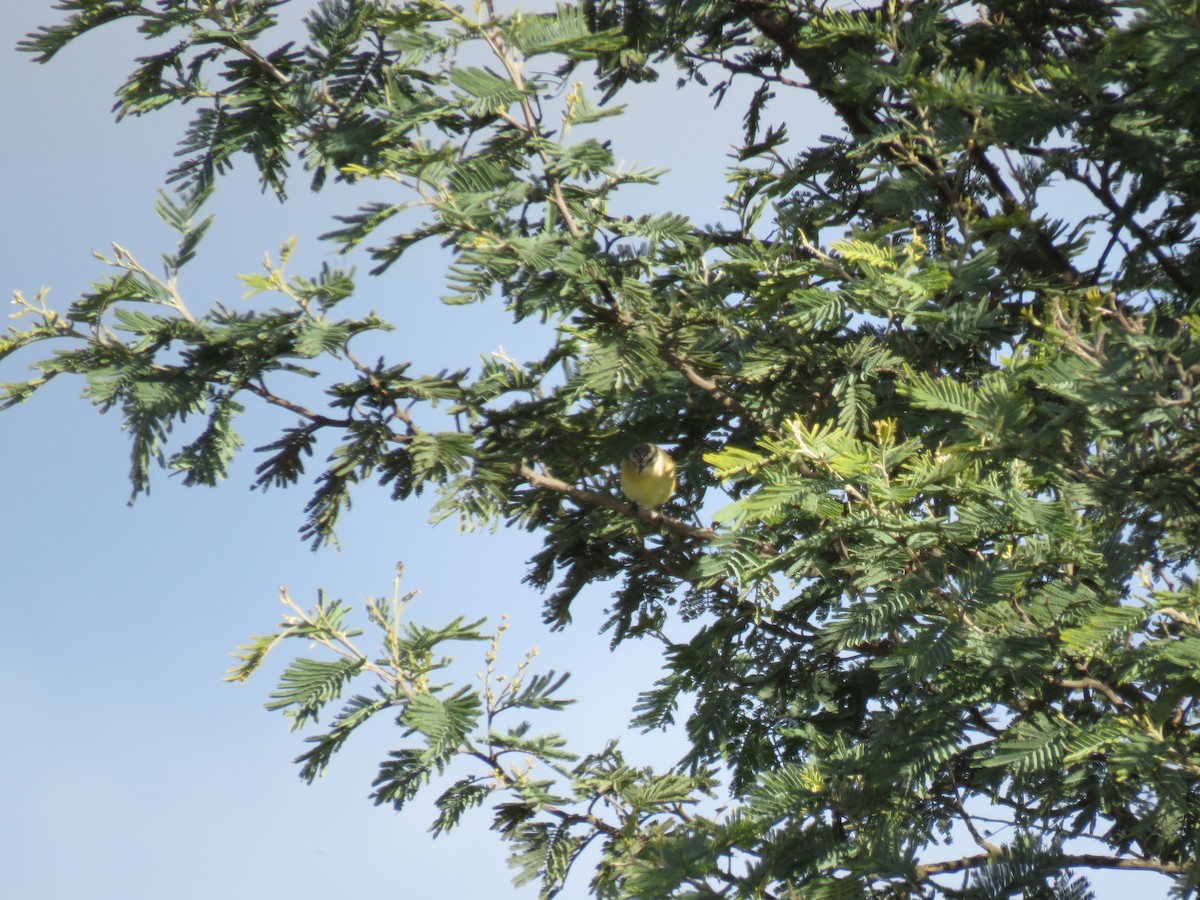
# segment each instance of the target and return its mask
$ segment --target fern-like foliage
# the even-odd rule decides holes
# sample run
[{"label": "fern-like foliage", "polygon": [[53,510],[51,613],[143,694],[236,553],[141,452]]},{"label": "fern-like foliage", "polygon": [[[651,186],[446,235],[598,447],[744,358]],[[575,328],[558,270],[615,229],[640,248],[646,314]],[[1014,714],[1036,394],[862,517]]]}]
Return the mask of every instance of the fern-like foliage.
[{"label": "fern-like foliage", "polygon": [[[457,826],[480,806],[512,850],[517,879],[553,897],[583,858],[595,861],[590,890],[599,897],[1087,896],[1080,871],[1111,866],[1171,876],[1182,896],[1198,885],[1200,600],[1195,583],[1200,532],[1200,270],[1195,9],[1182,1],[963,4],[946,0],[862,4],[595,1],[529,13],[494,5],[323,0],[307,9],[296,41],[278,37],[275,0],[62,0],[60,20],[21,44],[43,62],[81,36],[124,20],[157,42],[117,91],[118,118],[178,106],[191,115],[157,209],[175,245],[155,271],[115,244],[93,286],[63,310],[17,292],[15,321],[0,338],[0,362],[42,351],[31,374],[0,386],[0,409],[31,400],[50,379],[78,375],[87,401],[117,416],[130,436],[132,489],[143,494],[160,466],[199,486],[221,482],[243,448],[238,426],[265,403],[288,414],[278,434],[259,445],[257,488],[307,487],[302,537],[327,544],[360,491],[383,488],[399,503],[432,491],[434,517],[465,529],[519,527],[541,538],[526,575],[552,628],[570,627],[574,604],[608,590],[604,640],[658,642],[664,668],[633,709],[635,727],[676,730],[688,744],[676,766],[660,773],[626,760],[615,744],[582,756],[540,720],[563,707],[563,677],[525,660],[503,681],[485,650],[483,683],[454,675],[459,643],[489,639],[479,624],[455,618],[438,627],[402,621],[402,597],[367,605],[378,652],[361,651],[345,605],[322,599],[241,648],[231,679],[246,679],[280,643],[298,638],[319,647],[286,666],[270,705],[316,733],[298,765],[306,780],[322,774],[355,730],[384,711],[397,723],[396,747],[380,766],[373,799],[399,809],[433,788],[437,833]],[[179,273],[202,258],[205,202],[233,165],[252,165],[264,188],[285,200],[299,171],[313,190],[355,189],[325,237],[397,287],[380,313],[357,309],[355,272],[331,263],[301,270],[290,241],[258,272],[241,275],[246,297],[201,309],[183,295]],[[628,166],[610,117],[639,108],[641,85],[661,77],[725,103],[748,97],[710,223],[661,203],[659,160]],[[503,306],[514,322],[542,322],[546,346],[525,361],[490,346],[478,367],[417,370],[407,349],[424,339],[421,301]],[[660,510],[633,508],[619,495],[619,461],[644,441],[663,445],[675,458],[676,492]],[[436,246],[448,255],[441,298],[421,298],[393,267]],[[818,103],[837,123],[812,136],[804,103]],[[679,143],[710,137],[700,121],[679,130]]]}]

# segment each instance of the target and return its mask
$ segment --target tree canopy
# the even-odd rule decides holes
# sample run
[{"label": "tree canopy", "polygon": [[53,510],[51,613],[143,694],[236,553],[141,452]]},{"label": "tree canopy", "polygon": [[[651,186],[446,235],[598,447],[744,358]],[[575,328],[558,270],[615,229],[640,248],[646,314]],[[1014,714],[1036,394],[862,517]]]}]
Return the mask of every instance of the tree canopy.
[{"label": "tree canopy", "polygon": [[[627,763],[618,745],[579,749],[550,731],[564,679],[529,658],[509,680],[489,669],[481,687],[439,674],[457,642],[496,640],[481,622],[409,623],[402,594],[368,604],[365,638],[340,600],[292,606],[277,632],[251,640],[231,678],[246,678],[278,642],[297,637],[328,652],[292,661],[268,705],[317,730],[299,761],[305,779],[320,775],[358,725],[379,714],[396,720],[398,748],[381,762],[373,799],[399,808],[426,789],[437,796],[436,834],[485,806],[523,881],[540,880],[545,897],[582,878],[597,897],[1086,897],[1088,870],[1111,868],[1170,874],[1181,897],[1200,885],[1200,715],[1199,339],[1200,19],[1183,1],[887,0],[849,5],[805,0],[598,0],[530,13],[489,0],[323,0],[306,6],[300,42],[276,37],[283,0],[63,0],[60,19],[20,45],[43,63],[84,33],[131,21],[150,43],[116,97],[119,118],[184,105],[192,114],[158,211],[180,240],[153,270],[115,244],[104,276],[65,310],[17,293],[19,321],[0,338],[0,358],[44,347],[33,378],[4,384],[0,405],[23,403],[55,376],[83,375],[85,396],[129,431],[135,494],[161,465],[197,485],[217,484],[240,449],[238,418],[265,403],[296,417],[260,454],[257,487],[312,489],[302,535],[326,544],[356,491],[379,485],[399,501],[436,490],[435,516],[466,527],[517,527],[541,538],[525,580],[544,594],[544,620],[565,629],[580,591],[599,584],[611,592],[608,639],[660,641],[664,671],[631,712],[636,728],[683,730],[689,749],[670,772]],[[348,249],[368,247],[375,277],[427,245],[449,248],[445,303],[493,305],[547,323],[548,352],[532,361],[487,357],[472,371],[414,372],[404,358],[420,310],[354,311],[355,274],[326,265],[304,276],[288,245],[265,273],[240,276],[259,302],[198,309],[177,288],[209,225],[204,204],[232,165],[254,165],[265,190],[373,190],[324,236]],[[726,204],[720,221],[697,222],[666,207],[631,215],[625,197],[654,198],[658,171],[621,165],[605,129],[659,77],[746,107],[740,135],[680,134],[735,145],[725,185],[697,185]],[[678,463],[679,491],[661,513],[632,507],[616,491],[616,464],[634,444],[665,445]],[[792,118],[800,97],[818,99],[839,124],[817,140]],[[354,352],[361,334],[391,330],[388,315],[407,324],[377,361]],[[571,870],[586,847],[601,848],[590,874]]]}]

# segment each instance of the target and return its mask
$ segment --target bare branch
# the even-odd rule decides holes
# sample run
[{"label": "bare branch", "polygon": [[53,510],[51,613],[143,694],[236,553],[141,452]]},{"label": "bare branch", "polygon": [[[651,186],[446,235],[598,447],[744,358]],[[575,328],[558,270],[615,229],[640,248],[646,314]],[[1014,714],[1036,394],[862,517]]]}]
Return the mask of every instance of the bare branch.
[{"label": "bare branch", "polygon": [[1087,677],[1079,679],[1057,679],[1042,673],[1041,678],[1048,683],[1061,687],[1073,690],[1084,690],[1088,689],[1097,691],[1102,694],[1115,706],[1119,708],[1129,708],[1130,704],[1120,697],[1111,687],[1092,677]]},{"label": "bare branch", "polygon": [[335,419],[316,412],[294,402],[273,394],[262,382],[256,383],[251,382],[244,385],[247,390],[269,403],[291,411],[312,423],[319,426],[348,427],[353,424],[353,419],[347,418]]},{"label": "bare branch", "polygon": [[[1180,874],[1185,870],[1181,865],[1154,859],[1143,860],[1134,858],[1101,856],[1089,854],[1066,855],[1053,861],[1054,867],[1058,869],[1085,868],[1143,871],[1151,871],[1169,875]],[[996,859],[996,854],[979,854],[972,856],[915,866],[915,873],[917,880],[922,881],[934,875],[947,874],[981,867]]]}]

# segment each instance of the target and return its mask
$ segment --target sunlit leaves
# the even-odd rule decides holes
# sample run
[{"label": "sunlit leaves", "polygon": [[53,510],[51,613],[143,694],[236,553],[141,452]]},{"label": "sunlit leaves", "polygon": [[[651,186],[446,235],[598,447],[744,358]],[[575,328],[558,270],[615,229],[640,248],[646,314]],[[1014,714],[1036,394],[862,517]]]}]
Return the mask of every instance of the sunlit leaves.
[{"label": "sunlit leaves", "polygon": [[[527,582],[547,592],[545,619],[562,628],[592,586],[611,583],[605,639],[661,641],[665,668],[634,709],[638,727],[679,729],[689,742],[679,766],[660,774],[626,761],[613,745],[582,759],[539,719],[564,707],[561,676],[523,666],[502,686],[488,654],[482,683],[454,671],[453,642],[481,640],[478,623],[401,625],[402,599],[368,607],[380,651],[361,650],[343,605],[325,602],[243,647],[231,678],[244,679],[286,638],[318,644],[286,667],[270,703],[300,725],[324,724],[298,762],[304,779],[320,776],[355,730],[385,710],[400,726],[372,796],[398,809],[433,788],[438,833],[485,805],[522,881],[557,893],[584,847],[600,847],[592,889],[599,897],[903,896],[943,891],[926,866],[932,849],[979,814],[1012,839],[949,864],[974,870],[963,896],[1084,894],[1063,848],[1069,837],[1103,844],[1112,864],[1194,872],[1200,627],[1195,581],[1200,529],[1197,283],[1194,14],[1184,3],[1007,4],[978,13],[960,4],[793,5],[596,3],[531,14],[502,7],[325,0],[306,13],[306,47],[271,40],[274,2],[67,3],[65,23],[33,34],[23,47],[48,59],[74,37],[119,17],[162,39],[118,90],[118,116],[185,104],[192,116],[172,178],[184,191],[157,204],[178,245],[158,274],[115,245],[103,276],[64,312],[16,293],[17,324],[0,339],[0,357],[51,346],[27,380],[5,385],[0,404],[23,402],[58,375],[81,375],[88,400],[121,416],[132,440],[135,491],[162,464],[196,485],[223,479],[241,446],[237,422],[261,400],[288,418],[261,446],[256,487],[310,483],[302,535],[326,543],[359,490],[379,486],[401,501],[434,489],[433,519],[538,533]],[[304,167],[315,190],[355,184],[328,239],[403,280],[409,262],[444,268],[444,300],[465,318],[481,303],[545,325],[546,348],[522,361],[489,344],[478,368],[421,371],[406,360],[427,334],[417,289],[403,281],[378,314],[356,310],[354,273],[334,264],[294,274],[291,242],[243,283],[247,295],[206,310],[187,305],[177,274],[199,254],[207,192],[244,159],[280,198],[293,168]],[[725,211],[708,225],[655,200],[660,170],[627,164],[612,114],[639,111],[637,85],[670,66],[726,104],[751,85],[725,186],[687,185]],[[614,468],[639,441],[664,444],[677,460],[677,494],[653,516],[619,500]],[[838,118],[825,138],[806,133],[811,99]],[[702,120],[675,129],[686,154],[711,123]],[[705,816],[718,777],[726,815]]]},{"label": "sunlit leaves", "polygon": [[292,728],[301,728],[324,706],[339,697],[346,682],[361,668],[363,661],[351,658],[330,662],[301,658],[294,661],[282,675],[278,689],[271,694],[271,700],[267,705],[268,710],[284,709],[293,721]]},{"label": "sunlit leaves", "polygon": [[123,17],[137,15],[142,12],[141,4],[135,0],[61,0],[53,8],[69,13],[65,21],[58,25],[41,27],[18,43],[18,49],[37,54],[34,58],[39,62],[49,61],[56,53],[77,37],[104,24]]}]

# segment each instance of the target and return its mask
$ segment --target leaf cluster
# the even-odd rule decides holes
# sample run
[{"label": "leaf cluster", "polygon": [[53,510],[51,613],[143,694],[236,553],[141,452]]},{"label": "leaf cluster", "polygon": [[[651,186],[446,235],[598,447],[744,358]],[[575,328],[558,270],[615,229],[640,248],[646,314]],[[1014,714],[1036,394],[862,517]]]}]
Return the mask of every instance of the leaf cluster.
[{"label": "leaf cluster", "polygon": [[[844,7],[800,1],[591,2],[536,14],[426,0],[411,4],[326,0],[309,12],[305,44],[273,43],[276,2],[62,2],[65,22],[31,35],[24,47],[46,60],[83,33],[122,19],[172,48],[141,60],[119,95],[118,114],[143,114],[179,102],[196,110],[159,214],[181,237],[158,277],[116,246],[106,275],[64,312],[16,294],[21,325],[0,338],[0,359],[57,341],[30,379],[4,386],[3,405],[24,401],[57,374],[83,375],[91,402],[120,413],[133,441],[133,488],[144,491],[155,462],[206,485],[222,477],[241,444],[234,425],[251,402],[277,406],[300,419],[261,449],[260,488],[299,484],[324,436],[332,446],[314,483],[303,534],[327,542],[357,489],[372,479],[399,499],[436,489],[435,516],[465,528],[519,526],[542,537],[526,581],[546,593],[545,620],[566,628],[575,600],[592,585],[609,586],[608,636],[659,642],[665,667],[633,712],[640,728],[682,728],[690,748],[670,773],[629,766],[615,746],[576,759],[558,737],[495,722],[519,709],[554,711],[559,678],[527,672],[504,688],[435,681],[441,643],[481,638],[477,625],[400,629],[395,608],[371,607],[386,652],[359,654],[336,603],[294,616],[246,650],[242,677],[283,637],[315,638],[334,658],[293,662],[270,703],[308,726],[357,679],[376,679],[375,691],[352,695],[300,763],[305,778],[319,774],[354,728],[389,708],[406,742],[382,765],[373,797],[398,807],[439,779],[438,833],[488,802],[519,874],[553,896],[589,841],[601,845],[591,890],[602,897],[1086,896],[1085,869],[1120,867],[1172,875],[1182,895],[1200,883],[1196,674],[1200,660],[1197,277],[1196,20],[1189,4],[911,0]],[[375,313],[352,315],[353,275],[329,266],[311,279],[287,274],[288,246],[245,286],[282,302],[192,312],[175,277],[197,255],[203,202],[230,164],[245,157],[282,198],[292,168],[306,169],[315,190],[352,182],[378,194],[342,216],[327,237],[347,252],[365,249],[378,275],[432,242],[449,250],[445,301],[502,304],[514,318],[545,322],[548,349],[533,361],[490,356],[474,371],[415,374],[402,358],[410,327],[393,334],[397,356],[361,361],[354,338],[391,327]],[[628,190],[653,194],[657,170],[622,167],[604,129],[663,70],[727,103],[734,82],[752,85],[724,196],[725,225],[699,225],[667,208],[625,214]],[[633,510],[615,495],[614,463],[643,440],[668,446],[677,461],[678,493],[661,511]],[[812,141],[799,137],[793,105],[803,100],[833,113],[837,132]],[[172,434],[189,415],[204,418],[199,436],[177,447]],[[963,828],[980,852],[964,855],[951,836]],[[292,389],[315,378],[324,390],[317,402]],[[720,778],[728,809],[705,806]],[[536,774],[507,762],[509,754],[536,760]],[[970,873],[961,892],[942,876]],[[1083,838],[1104,853],[1074,853]]]}]

